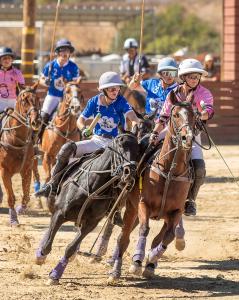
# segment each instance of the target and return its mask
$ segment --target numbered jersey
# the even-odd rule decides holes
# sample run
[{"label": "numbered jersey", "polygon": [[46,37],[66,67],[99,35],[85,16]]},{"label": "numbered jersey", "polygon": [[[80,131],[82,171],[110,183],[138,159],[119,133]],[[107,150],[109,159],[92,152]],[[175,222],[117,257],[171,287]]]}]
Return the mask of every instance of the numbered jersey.
[{"label": "numbered jersey", "polygon": [[154,112],[158,107],[158,115],[159,115],[167,96],[169,92],[177,86],[177,83],[175,83],[165,89],[162,87],[162,83],[160,79],[155,78],[151,78],[153,79],[146,80],[141,83],[143,88],[145,89],[147,93],[146,102],[146,113],[149,113],[147,114]]},{"label": "numbered jersey", "polygon": [[128,112],[132,111],[131,106],[126,102],[125,98],[121,95],[118,96],[115,101],[113,101],[110,105],[106,106],[105,105],[101,105],[100,100],[100,96],[103,94],[99,94],[89,100],[86,107],[82,113],[81,116],[87,119],[91,117],[95,117],[98,113],[102,114],[100,118],[94,129],[94,134],[99,135],[106,134],[115,137],[118,135],[118,127],[120,123],[124,127],[125,122],[125,118]]},{"label": "numbered jersey", "polygon": [[[50,85],[48,90],[48,94],[52,96],[61,97],[63,97],[63,94],[65,82],[74,81],[72,80],[77,80],[79,76],[79,69],[77,65],[73,62],[70,60],[64,65],[61,67],[58,62],[57,59],[56,59],[46,64],[48,65],[44,67],[42,74],[45,77],[49,77],[50,79]],[[50,73],[49,71],[50,68]]]}]

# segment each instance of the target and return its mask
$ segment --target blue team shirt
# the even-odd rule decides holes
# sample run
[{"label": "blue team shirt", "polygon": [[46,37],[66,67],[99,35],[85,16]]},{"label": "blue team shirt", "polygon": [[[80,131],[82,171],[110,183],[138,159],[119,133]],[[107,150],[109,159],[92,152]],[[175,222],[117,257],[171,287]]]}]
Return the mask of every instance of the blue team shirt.
[{"label": "blue team shirt", "polygon": [[[79,69],[77,65],[73,62],[70,59],[64,66],[60,67],[59,62],[58,64],[57,59],[47,63],[43,70],[42,74],[46,77],[50,77],[50,85],[48,89],[48,94],[52,96],[61,97],[63,97],[64,85],[64,80],[68,82],[69,81],[76,80],[79,76]],[[51,63],[52,64],[51,71],[49,75],[49,68]]]},{"label": "blue team shirt", "polygon": [[146,101],[146,105],[145,110],[146,108],[146,113],[150,113],[154,112],[158,107],[159,109],[158,113],[159,115],[162,108],[167,96],[169,92],[177,86],[177,83],[175,83],[165,89],[162,87],[162,83],[160,79],[156,78],[151,78],[153,79],[146,80],[141,83],[142,87],[146,90],[147,94]]},{"label": "blue team shirt", "polygon": [[87,105],[81,115],[85,118],[95,117],[99,112],[101,115],[101,117],[96,125],[94,130],[94,134],[99,135],[106,134],[115,137],[118,135],[118,126],[120,123],[123,127],[125,123],[125,114],[133,109],[131,107],[122,95],[118,95],[115,101],[108,106],[100,105],[100,93],[92,98],[88,101]]}]

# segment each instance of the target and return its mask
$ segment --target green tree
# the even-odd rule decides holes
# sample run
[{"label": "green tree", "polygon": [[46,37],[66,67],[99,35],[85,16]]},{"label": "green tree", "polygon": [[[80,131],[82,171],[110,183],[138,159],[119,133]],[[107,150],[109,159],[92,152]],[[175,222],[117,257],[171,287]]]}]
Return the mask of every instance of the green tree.
[{"label": "green tree", "polygon": [[[143,48],[145,53],[152,53],[154,52],[162,54],[169,54],[174,52],[178,49],[187,46],[192,53],[196,54],[202,52],[208,52],[219,53],[220,38],[219,33],[214,30],[211,26],[204,21],[198,18],[196,15],[188,13],[181,5],[171,5],[163,12],[155,16],[147,14],[145,16]],[[119,33],[119,48],[113,50],[122,51],[122,46],[125,39],[129,37],[133,37],[139,40],[140,36],[140,24],[141,18],[137,17],[136,19],[126,22]]]}]

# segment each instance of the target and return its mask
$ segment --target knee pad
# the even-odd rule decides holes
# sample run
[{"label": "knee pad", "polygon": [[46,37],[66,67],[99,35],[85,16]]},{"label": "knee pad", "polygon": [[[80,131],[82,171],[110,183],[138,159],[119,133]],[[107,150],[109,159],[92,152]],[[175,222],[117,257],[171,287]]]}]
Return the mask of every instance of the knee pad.
[{"label": "knee pad", "polygon": [[77,148],[76,143],[74,142],[68,142],[62,146],[57,156],[57,159],[62,160],[69,160],[70,156],[75,156]]},{"label": "knee pad", "polygon": [[195,179],[204,179],[206,175],[205,161],[202,159],[194,159],[193,161],[192,159],[192,164],[194,169]]},{"label": "knee pad", "polygon": [[42,111],[41,114],[42,121],[45,123],[49,123],[48,122],[50,118],[50,115],[49,114]]}]

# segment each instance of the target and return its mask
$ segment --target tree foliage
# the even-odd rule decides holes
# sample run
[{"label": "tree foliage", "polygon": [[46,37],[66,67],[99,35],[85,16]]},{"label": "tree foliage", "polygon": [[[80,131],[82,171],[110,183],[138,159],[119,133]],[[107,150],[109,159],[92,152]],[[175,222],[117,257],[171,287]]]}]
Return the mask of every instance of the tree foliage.
[{"label": "tree foliage", "polygon": [[[190,52],[197,54],[203,52],[208,52],[219,53],[220,38],[219,33],[214,30],[211,26],[204,21],[198,18],[196,15],[188,13],[181,5],[171,5],[163,12],[155,16],[148,14],[145,15],[144,32],[143,46],[144,52],[149,53],[170,54],[183,47],[188,47]],[[140,26],[141,18],[137,17],[136,19],[126,22],[119,33],[119,48],[114,50],[118,51],[122,50],[122,46],[125,39],[129,37],[135,37],[139,42],[140,34]]]}]

